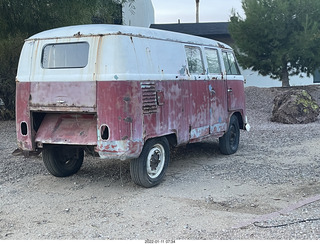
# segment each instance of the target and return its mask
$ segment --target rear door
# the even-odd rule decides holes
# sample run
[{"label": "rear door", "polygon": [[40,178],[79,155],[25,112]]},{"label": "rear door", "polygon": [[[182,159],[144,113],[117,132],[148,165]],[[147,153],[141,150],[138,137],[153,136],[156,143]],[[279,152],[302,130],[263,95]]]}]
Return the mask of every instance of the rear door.
[{"label": "rear door", "polygon": [[96,83],[94,78],[97,46],[98,39],[94,37],[90,38],[85,38],[80,39],[59,39],[58,41],[49,39],[38,40],[37,47],[33,51],[33,59],[30,76],[31,86],[30,97],[29,101],[31,110],[36,111],[78,112],[95,112],[96,104]]}]

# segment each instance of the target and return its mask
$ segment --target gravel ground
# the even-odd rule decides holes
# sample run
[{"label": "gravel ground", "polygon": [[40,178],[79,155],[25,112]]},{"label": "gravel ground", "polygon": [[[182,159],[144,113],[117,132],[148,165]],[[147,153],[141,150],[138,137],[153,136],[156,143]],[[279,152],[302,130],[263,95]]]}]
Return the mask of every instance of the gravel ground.
[{"label": "gravel ground", "polygon": [[[252,132],[242,132],[239,150],[234,156],[224,156],[219,153],[217,140],[193,144],[173,150],[171,162],[164,182],[155,188],[147,189],[136,186],[130,179],[129,162],[113,161],[104,161],[87,155],[83,167],[76,175],[66,178],[56,178],[48,174],[42,163],[41,155],[29,158],[12,156],[12,152],[16,149],[15,125],[13,121],[0,121],[0,239],[6,240],[23,239],[123,239],[137,240],[220,239],[234,240],[241,239],[283,239],[316,240],[320,239],[320,153],[320,121],[305,125],[286,125],[270,122],[273,97],[284,90],[280,88],[262,88],[246,87],[248,117],[252,128]],[[308,90],[316,100],[320,103],[320,86],[309,86],[303,88]]]}]

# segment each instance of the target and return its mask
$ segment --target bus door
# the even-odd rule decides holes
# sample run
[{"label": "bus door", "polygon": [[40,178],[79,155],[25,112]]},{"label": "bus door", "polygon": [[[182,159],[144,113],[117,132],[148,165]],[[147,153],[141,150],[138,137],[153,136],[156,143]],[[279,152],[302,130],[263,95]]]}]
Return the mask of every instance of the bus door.
[{"label": "bus door", "polygon": [[202,137],[209,135],[210,131],[209,124],[209,102],[208,81],[205,77],[205,67],[201,48],[197,46],[191,46],[187,45],[185,48],[188,66],[188,71],[191,78],[189,84],[190,97],[189,124],[189,135],[190,140],[195,140]]},{"label": "bus door", "polygon": [[209,96],[210,100],[209,104],[210,122],[210,134],[219,134],[225,132],[227,129],[227,119],[228,117],[227,104],[226,81],[222,74],[222,71],[219,58],[218,50],[213,48],[205,48],[205,57],[207,61],[208,66],[207,71],[209,78]]},{"label": "bus door", "polygon": [[244,109],[245,99],[244,92],[243,77],[241,74],[240,70],[233,52],[229,51],[223,51],[223,59],[226,71],[227,87],[227,92],[228,110],[231,111],[242,110]]}]

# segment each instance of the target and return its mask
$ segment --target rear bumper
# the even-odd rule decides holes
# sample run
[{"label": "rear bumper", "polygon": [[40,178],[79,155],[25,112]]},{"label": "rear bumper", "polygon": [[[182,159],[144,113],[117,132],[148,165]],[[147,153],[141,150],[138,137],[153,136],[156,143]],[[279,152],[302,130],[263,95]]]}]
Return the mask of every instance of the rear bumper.
[{"label": "rear bumper", "polygon": [[34,138],[24,142],[20,147],[22,150],[33,151],[39,148],[43,148],[43,144],[61,145],[90,146],[94,146],[96,151],[102,159],[116,159],[125,160],[139,157],[144,144],[142,140],[103,140],[100,135],[99,130],[97,130],[97,120],[95,115],[67,114],[46,114],[38,130],[35,134]]},{"label": "rear bumper", "polygon": [[246,115],[245,117],[245,121],[244,126],[245,130],[249,132],[251,129],[251,127],[249,123],[248,124],[248,119]]}]

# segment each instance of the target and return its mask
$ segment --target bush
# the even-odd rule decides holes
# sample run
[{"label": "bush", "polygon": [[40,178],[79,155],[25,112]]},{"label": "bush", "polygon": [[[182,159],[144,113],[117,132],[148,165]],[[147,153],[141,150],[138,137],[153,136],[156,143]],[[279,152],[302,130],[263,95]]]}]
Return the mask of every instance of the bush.
[{"label": "bush", "polygon": [[10,36],[4,40],[0,40],[0,98],[4,101],[5,108],[1,110],[0,116],[0,120],[14,119],[15,103],[15,80],[19,58],[20,53],[25,37],[24,35],[19,33],[14,36]]}]

